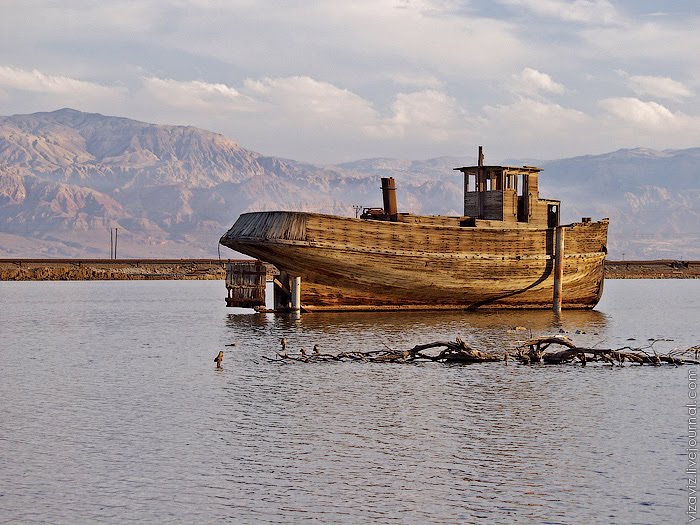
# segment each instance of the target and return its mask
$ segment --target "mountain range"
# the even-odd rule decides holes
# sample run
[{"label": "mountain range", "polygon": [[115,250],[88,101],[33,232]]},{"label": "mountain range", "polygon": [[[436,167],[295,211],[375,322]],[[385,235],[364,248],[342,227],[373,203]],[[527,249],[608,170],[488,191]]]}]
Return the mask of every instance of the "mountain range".
[{"label": "mountain range", "polygon": [[[453,167],[475,164],[475,156],[445,157],[419,161],[383,158],[333,165],[318,165],[263,155],[246,149],[222,135],[192,127],[159,125],[67,109],[50,112],[0,117],[0,257],[54,257],[109,258],[111,229],[118,228],[118,257],[151,257],[164,258],[217,257],[219,238],[242,212],[278,209],[312,211],[354,216],[356,207],[381,207],[380,177],[392,176],[397,180],[399,209],[416,214],[462,214],[462,178]],[[544,168],[540,181],[541,196],[562,200],[562,220],[569,223],[583,216],[611,218],[609,251],[611,258],[644,259],[661,258],[700,259],[700,148],[659,151],[639,148],[558,160],[512,159],[504,164],[534,164]],[[222,248],[221,257],[236,257],[230,250]]]}]

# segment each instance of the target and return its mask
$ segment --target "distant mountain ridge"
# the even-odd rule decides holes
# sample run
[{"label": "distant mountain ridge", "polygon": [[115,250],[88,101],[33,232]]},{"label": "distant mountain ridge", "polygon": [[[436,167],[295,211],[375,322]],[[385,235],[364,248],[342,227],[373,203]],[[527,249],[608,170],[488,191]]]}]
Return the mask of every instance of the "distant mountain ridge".
[{"label": "distant mountain ridge", "polygon": [[[359,160],[334,166],[321,166],[258,154],[221,135],[193,127],[157,125],[63,108],[59,111],[0,117],[0,257],[109,257],[109,228],[119,228],[119,257],[216,257],[218,237],[245,211],[289,209],[353,215],[353,205],[381,206],[380,176],[393,176],[397,179],[399,208],[413,213],[459,215],[462,211],[462,179],[452,168],[476,163],[473,158],[444,157],[419,161],[384,158]],[[645,258],[700,258],[700,183],[700,149],[659,151],[640,149],[542,162],[541,194],[561,199],[565,222],[587,216],[611,218],[610,252],[612,257]]]}]

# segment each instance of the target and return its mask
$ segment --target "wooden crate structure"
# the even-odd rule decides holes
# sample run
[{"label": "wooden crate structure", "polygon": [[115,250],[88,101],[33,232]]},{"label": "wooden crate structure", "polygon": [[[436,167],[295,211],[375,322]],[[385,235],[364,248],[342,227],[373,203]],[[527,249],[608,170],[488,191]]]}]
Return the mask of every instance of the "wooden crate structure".
[{"label": "wooden crate structure", "polygon": [[264,307],[266,303],[265,299],[267,268],[263,262],[258,260],[242,261],[228,262],[226,268],[226,285],[227,291],[226,306],[231,307],[251,308],[260,307]]}]

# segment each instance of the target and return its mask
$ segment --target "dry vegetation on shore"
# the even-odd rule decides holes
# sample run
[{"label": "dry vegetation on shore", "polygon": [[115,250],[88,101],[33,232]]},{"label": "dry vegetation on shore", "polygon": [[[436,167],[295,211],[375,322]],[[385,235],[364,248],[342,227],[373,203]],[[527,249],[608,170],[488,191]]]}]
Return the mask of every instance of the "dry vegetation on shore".
[{"label": "dry vegetation on shore", "polygon": [[[225,265],[227,260],[184,259],[178,260],[134,259],[111,260],[86,259],[0,259],[0,281],[97,280],[163,280],[200,279],[223,280],[225,276]],[[605,277],[609,279],[639,279],[700,278],[700,261],[656,260],[658,261],[605,261]]]},{"label": "dry vegetation on shore", "polygon": [[204,279],[221,280],[225,279],[225,265],[227,261],[191,259],[173,260],[148,260],[144,259],[120,260],[27,260],[13,260],[5,259],[0,261],[0,280],[9,281],[91,280],[200,280]]},{"label": "dry vegetation on shore", "polygon": [[700,278],[700,261],[664,260],[642,261],[612,261],[608,260],[605,264],[605,277],[609,279],[643,279]]}]

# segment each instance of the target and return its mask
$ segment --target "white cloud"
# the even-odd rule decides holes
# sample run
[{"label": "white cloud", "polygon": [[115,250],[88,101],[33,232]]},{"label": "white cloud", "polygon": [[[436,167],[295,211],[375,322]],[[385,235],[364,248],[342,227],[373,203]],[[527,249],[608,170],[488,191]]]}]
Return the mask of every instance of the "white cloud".
[{"label": "white cloud", "polygon": [[604,99],[598,104],[608,113],[599,119],[600,135],[606,139],[601,142],[607,148],[603,151],[613,149],[609,144],[614,143],[616,148],[623,147],[650,147],[656,149],[698,147],[697,139],[700,135],[700,116],[686,114],[678,111],[674,112],[662,105],[652,101],[644,101],[636,98],[624,97]]},{"label": "white cloud", "polygon": [[29,71],[8,66],[0,66],[0,86],[10,89],[48,94],[95,97],[111,97],[124,93],[123,88],[106,86],[96,83],[76,79],[59,75],[48,75],[36,70]]},{"label": "white cloud", "polygon": [[[322,2],[256,2],[252,0],[156,0],[127,8],[118,0],[47,2],[4,2],[0,30],[8,45],[0,47],[0,91],[4,113],[42,111],[67,106],[154,122],[193,125],[221,132],[252,149],[303,160],[333,161],[378,155],[413,157],[460,153],[480,141],[505,155],[556,157],[641,145],[655,148],[698,145],[698,94],[700,83],[700,36],[700,13],[668,2],[668,16],[644,17],[646,7],[628,0],[500,0],[499,4],[467,0],[330,0]],[[646,74],[614,76],[621,68]]]},{"label": "white cloud", "polygon": [[[480,126],[487,133],[490,140],[504,148],[509,144],[513,152],[503,151],[504,155],[523,156],[529,157],[542,155],[553,147],[562,152],[575,150],[582,147],[591,138],[587,132],[593,123],[593,119],[581,111],[538,99],[523,98],[511,104],[490,106],[483,107],[484,121]],[[572,136],[576,136],[578,140],[573,143],[568,139]]]},{"label": "white cloud", "polygon": [[450,144],[465,134],[464,113],[455,99],[437,88],[397,93],[386,111],[379,111],[370,101],[347,89],[306,76],[247,79],[239,86],[143,77],[143,95],[160,107],[177,107],[183,115],[195,115],[194,120],[208,117],[217,119],[216,130],[227,134],[245,146],[279,155],[292,155],[287,149],[315,144],[314,160],[331,161],[352,160],[371,152],[375,155],[383,155],[412,144],[415,151],[422,150],[428,157],[436,144],[442,144],[441,153],[452,153]]},{"label": "white cloud", "polygon": [[440,142],[447,141],[461,132],[460,127],[463,126],[464,111],[460,108],[456,100],[443,92],[435,90],[426,90],[410,93],[398,93],[392,107],[392,114],[388,117],[379,119],[365,128],[371,136],[397,137],[418,136],[429,142]]},{"label": "white cloud", "polygon": [[163,104],[180,108],[216,111],[227,110],[249,111],[254,109],[254,102],[235,89],[221,83],[209,83],[197,80],[191,81],[179,81],[172,79],[162,79],[154,77],[143,78],[143,84],[149,95]]},{"label": "white cloud", "polygon": [[501,0],[505,4],[522,7],[531,11],[537,15],[558,19],[571,22],[594,23],[610,24],[615,23],[619,20],[619,14],[613,4],[607,0],[576,0],[572,1],[558,0]]},{"label": "white cloud", "polygon": [[669,68],[678,69],[680,61],[681,70],[692,71],[696,70],[700,64],[700,55],[693,50],[700,48],[700,35],[698,28],[700,17],[696,15],[683,18],[682,20],[669,20],[662,18],[657,18],[640,23],[629,23],[622,27],[593,27],[584,29],[577,34],[582,40],[581,47],[593,57],[603,57],[608,60],[640,61],[647,68],[655,67],[667,72]]},{"label": "white cloud", "polygon": [[[510,22],[477,15],[467,17],[455,14],[455,3],[435,1],[403,2],[392,0],[363,0],[344,2],[330,1],[323,2],[260,3],[254,7],[244,8],[237,3],[227,7],[194,9],[167,12],[168,17],[174,18],[170,23],[181,28],[178,32],[148,33],[140,40],[155,42],[188,55],[199,55],[246,70],[246,75],[251,77],[305,75],[355,87],[395,74],[414,75],[417,70],[424,76],[460,75],[467,74],[484,76],[494,72],[504,63],[512,68],[520,59],[530,56],[530,51],[518,38],[515,27]],[[188,38],[181,38],[184,31]]]},{"label": "white cloud", "polygon": [[636,94],[642,96],[647,95],[674,101],[678,101],[684,98],[691,97],[694,93],[682,83],[668,77],[650,76],[640,76],[634,75],[627,78],[628,87]]},{"label": "white cloud", "polygon": [[542,92],[558,94],[562,93],[566,90],[563,85],[553,80],[548,74],[540,72],[534,69],[527,67],[519,75],[512,75],[512,88],[514,92],[532,96],[538,95]]},{"label": "white cloud", "polygon": [[427,75],[404,73],[395,73],[388,76],[394,83],[405,86],[423,88],[427,88],[438,89],[444,87],[444,82],[435,76],[433,75]]},{"label": "white cloud", "polygon": [[624,120],[642,127],[655,128],[660,128],[677,124],[678,120],[683,118],[682,114],[675,114],[662,105],[652,101],[646,102],[636,98],[628,97],[620,97],[616,98],[608,98],[601,101],[600,104],[604,109],[617,118]]},{"label": "white cloud", "polygon": [[247,79],[244,83],[243,92],[255,99],[260,103],[266,105],[267,109],[273,111],[283,118],[291,118],[297,121],[315,121],[319,120],[341,122],[347,121],[354,122],[374,118],[376,112],[368,101],[346,89],[339,88],[330,83],[316,80],[307,76],[294,76],[281,78],[265,78],[258,80]]}]

